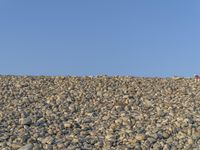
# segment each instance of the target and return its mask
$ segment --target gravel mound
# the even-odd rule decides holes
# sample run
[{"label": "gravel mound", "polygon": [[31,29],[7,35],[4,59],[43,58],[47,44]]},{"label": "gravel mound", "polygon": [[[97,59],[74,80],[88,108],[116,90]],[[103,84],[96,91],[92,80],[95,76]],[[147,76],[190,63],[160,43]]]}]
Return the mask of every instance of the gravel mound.
[{"label": "gravel mound", "polygon": [[93,77],[53,77],[41,76],[37,77],[27,76],[0,76],[0,149],[3,150],[67,150],[94,150],[98,149],[109,150],[133,150],[131,149],[143,150],[156,149],[154,150],[200,149],[200,82],[196,82],[194,78],[147,78],[125,77],[118,76],[114,77],[103,76]]}]

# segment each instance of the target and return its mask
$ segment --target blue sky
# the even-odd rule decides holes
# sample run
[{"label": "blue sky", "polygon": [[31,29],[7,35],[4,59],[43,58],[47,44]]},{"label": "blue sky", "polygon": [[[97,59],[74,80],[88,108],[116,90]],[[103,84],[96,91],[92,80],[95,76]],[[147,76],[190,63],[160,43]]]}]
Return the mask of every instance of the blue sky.
[{"label": "blue sky", "polygon": [[7,74],[22,75],[74,75],[78,76],[87,75],[122,75],[160,77],[166,77],[175,75],[182,76],[192,76],[196,73],[200,73],[200,0],[189,1],[183,0],[170,0],[166,1],[156,0],[103,0],[99,1],[95,0],[34,0],[30,1],[24,0],[0,0],[0,74],[7,75]]}]

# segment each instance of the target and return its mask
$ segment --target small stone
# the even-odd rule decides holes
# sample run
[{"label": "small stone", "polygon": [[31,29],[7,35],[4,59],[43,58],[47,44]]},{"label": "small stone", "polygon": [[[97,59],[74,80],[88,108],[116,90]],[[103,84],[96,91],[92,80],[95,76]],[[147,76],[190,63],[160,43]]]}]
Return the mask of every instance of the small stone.
[{"label": "small stone", "polygon": [[6,147],[6,142],[0,142],[0,147]]},{"label": "small stone", "polygon": [[63,124],[65,128],[71,128],[72,126],[72,124],[67,122],[64,122]]},{"label": "small stone", "polygon": [[109,134],[105,136],[105,139],[109,141],[112,141],[114,138],[115,137],[111,134]]},{"label": "small stone", "polygon": [[72,141],[75,143],[78,143],[80,141],[76,138],[75,137]]},{"label": "small stone", "polygon": [[192,129],[190,128],[188,128],[187,133],[190,137],[192,134]]},{"label": "small stone", "polygon": [[157,134],[158,139],[162,139],[163,137],[163,135],[161,131],[160,130]]},{"label": "small stone", "polygon": [[137,150],[142,150],[141,145],[142,144],[136,143],[134,149]]},{"label": "small stone", "polygon": [[21,85],[18,83],[19,84],[15,84],[16,89],[17,88],[21,88],[23,86]]},{"label": "small stone", "polygon": [[33,148],[33,150],[40,150],[41,149],[39,145],[40,144],[35,144]]},{"label": "small stone", "polygon": [[97,96],[102,97],[102,92],[101,91],[97,91]]},{"label": "small stone", "polygon": [[144,103],[145,107],[150,108],[148,107],[152,107],[152,102],[148,100],[144,100]]},{"label": "small stone", "polygon": [[92,148],[92,146],[90,144],[84,143],[83,149],[86,150],[91,150]]},{"label": "small stone", "polygon": [[41,119],[38,119],[36,124],[39,126],[40,125],[45,123],[45,119],[43,118],[39,118]]},{"label": "small stone", "polygon": [[170,146],[166,144],[165,144],[163,148],[163,150],[170,150]]},{"label": "small stone", "polygon": [[193,140],[190,138],[188,138],[188,144],[191,145],[193,144]]},{"label": "small stone", "polygon": [[25,118],[22,118],[19,120],[20,124],[25,125],[30,125],[32,122],[31,118],[29,117]]},{"label": "small stone", "polygon": [[129,98],[129,95],[124,95],[123,98],[125,99]]},{"label": "small stone", "polygon": [[3,150],[12,150],[10,148],[6,147],[4,148],[1,149]]},{"label": "small stone", "polygon": [[150,138],[152,137],[148,138],[149,143],[152,144],[156,142],[156,139],[154,138]]},{"label": "small stone", "polygon": [[182,139],[186,137],[186,136],[183,132],[179,132],[177,135],[178,140],[179,139]]},{"label": "small stone", "polygon": [[143,134],[139,134],[135,136],[135,139],[139,141],[143,141],[145,139],[145,135]]},{"label": "small stone", "polygon": [[173,139],[174,138],[170,137],[166,140],[167,143],[172,144],[173,143]]},{"label": "small stone", "polygon": [[177,147],[175,145],[171,145],[171,149],[169,150],[177,150]]},{"label": "small stone", "polygon": [[105,98],[106,98],[110,95],[108,93],[104,93],[103,96]]},{"label": "small stone", "polygon": [[13,149],[18,149],[23,145],[19,144],[21,145],[13,143],[12,146]]},{"label": "small stone", "polygon": [[21,143],[25,143],[29,138],[30,136],[27,134],[25,134],[19,137]]},{"label": "small stone", "polygon": [[162,135],[163,138],[165,139],[169,138],[170,135],[166,132],[163,132]]},{"label": "small stone", "polygon": [[33,149],[33,145],[32,144],[28,144],[24,146],[19,149],[20,150],[32,150]]},{"label": "small stone", "polygon": [[40,141],[44,144],[52,144],[54,142],[54,138],[50,137],[47,137],[41,140],[43,141]]},{"label": "small stone", "polygon": [[57,146],[60,150],[61,149],[65,147],[64,143],[58,143]]},{"label": "small stone", "polygon": [[48,150],[53,150],[53,146],[51,144],[47,144],[43,147]]},{"label": "small stone", "polygon": [[158,150],[162,150],[163,149],[161,145],[159,143],[155,143],[153,146],[153,149]]},{"label": "small stone", "polygon": [[177,80],[184,79],[182,77],[174,76],[172,78],[173,80]]}]

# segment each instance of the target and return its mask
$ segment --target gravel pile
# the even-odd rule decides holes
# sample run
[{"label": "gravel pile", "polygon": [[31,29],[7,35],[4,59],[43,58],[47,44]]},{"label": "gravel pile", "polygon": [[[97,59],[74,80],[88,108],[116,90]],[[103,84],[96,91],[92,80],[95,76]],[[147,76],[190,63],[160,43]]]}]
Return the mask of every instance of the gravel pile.
[{"label": "gravel pile", "polygon": [[125,77],[118,76],[116,77],[100,76],[96,77],[48,77],[44,76],[36,77],[27,76],[23,77],[13,76],[0,76],[0,149],[4,150],[92,150],[100,149],[107,150],[146,150],[150,149],[161,150],[171,150],[182,149],[186,150],[193,149],[200,149],[200,81],[196,82],[194,78],[147,78]]}]

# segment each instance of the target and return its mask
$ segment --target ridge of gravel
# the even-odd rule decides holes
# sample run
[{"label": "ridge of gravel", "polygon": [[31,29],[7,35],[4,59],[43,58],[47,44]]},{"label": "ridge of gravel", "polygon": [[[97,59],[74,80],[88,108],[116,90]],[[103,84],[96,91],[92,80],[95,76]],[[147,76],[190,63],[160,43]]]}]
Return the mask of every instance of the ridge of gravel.
[{"label": "ridge of gravel", "polygon": [[152,78],[115,76],[111,77],[107,76],[88,77],[58,76],[0,76],[0,149],[5,150],[87,150],[100,149],[107,150],[130,150],[134,149],[141,150],[154,150],[200,149],[200,83],[192,78],[182,78],[178,77],[170,78]]}]

